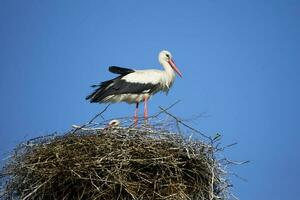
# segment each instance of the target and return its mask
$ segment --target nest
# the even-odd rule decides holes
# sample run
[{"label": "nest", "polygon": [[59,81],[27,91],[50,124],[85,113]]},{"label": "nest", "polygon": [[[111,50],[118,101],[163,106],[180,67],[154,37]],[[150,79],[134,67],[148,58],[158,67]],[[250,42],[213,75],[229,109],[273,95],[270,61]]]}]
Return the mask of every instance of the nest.
[{"label": "nest", "polygon": [[117,199],[123,200],[140,199],[201,199],[205,200],[220,199],[227,199],[229,184],[221,164],[216,159],[216,147],[210,142],[204,142],[204,140],[193,140],[186,138],[181,134],[177,134],[154,126],[144,126],[137,128],[128,125],[119,127],[94,128],[77,128],[63,135],[52,135],[33,139],[18,146],[9,160],[1,171],[1,178],[4,183],[2,190],[2,199],[72,199],[98,200]]}]

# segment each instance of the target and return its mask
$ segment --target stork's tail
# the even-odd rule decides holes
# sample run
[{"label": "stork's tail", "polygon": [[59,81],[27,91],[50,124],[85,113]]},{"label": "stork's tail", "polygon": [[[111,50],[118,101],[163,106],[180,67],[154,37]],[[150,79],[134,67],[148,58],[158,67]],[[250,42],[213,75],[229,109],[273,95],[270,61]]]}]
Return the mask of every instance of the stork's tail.
[{"label": "stork's tail", "polygon": [[106,97],[105,92],[106,90],[113,81],[114,80],[109,80],[107,81],[100,83],[102,84],[97,85],[93,85],[90,87],[96,88],[92,93],[85,98],[87,100],[88,100],[92,103],[102,103],[102,100]]},{"label": "stork's tail", "polygon": [[127,74],[135,72],[135,70],[127,68],[114,66],[110,66],[109,69],[109,71],[116,74],[120,74],[121,75],[113,79],[106,81],[103,82],[97,85],[93,85],[90,87],[96,88],[91,94],[86,97],[86,100],[90,100],[91,103],[96,103],[96,102],[100,103],[104,103],[109,101],[109,100],[108,96],[110,95],[112,90],[109,90],[110,86],[116,81],[120,80],[123,76],[127,75]]}]

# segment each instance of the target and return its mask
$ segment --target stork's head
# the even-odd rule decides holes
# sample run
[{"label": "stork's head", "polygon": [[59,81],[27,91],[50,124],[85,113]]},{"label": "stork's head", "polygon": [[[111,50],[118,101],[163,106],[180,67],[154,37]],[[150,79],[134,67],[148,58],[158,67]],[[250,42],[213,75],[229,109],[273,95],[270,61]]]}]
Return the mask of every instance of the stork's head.
[{"label": "stork's head", "polygon": [[169,51],[165,50],[164,50],[160,52],[158,58],[159,58],[159,62],[164,66],[165,66],[164,63],[168,63],[169,66],[181,77],[182,77],[182,75],[178,68],[177,67],[173,59],[172,60],[172,55]]},{"label": "stork's head", "polygon": [[118,127],[120,125],[120,121],[116,119],[112,120],[111,120],[108,125],[108,127],[112,127],[110,128],[114,127]]}]

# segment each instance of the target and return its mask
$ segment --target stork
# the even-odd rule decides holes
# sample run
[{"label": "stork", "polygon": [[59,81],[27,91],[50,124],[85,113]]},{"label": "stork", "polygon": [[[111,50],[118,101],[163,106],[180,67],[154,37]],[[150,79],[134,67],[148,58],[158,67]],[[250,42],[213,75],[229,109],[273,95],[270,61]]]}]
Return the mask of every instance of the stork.
[{"label": "stork", "polygon": [[148,116],[148,101],[150,97],[160,91],[167,93],[173,84],[175,79],[175,72],[181,77],[183,76],[175,64],[171,54],[169,51],[164,50],[159,53],[158,57],[159,63],[163,66],[164,70],[151,69],[143,70],[137,70],[126,68],[114,66],[109,66],[109,71],[115,74],[119,74],[116,78],[102,82],[100,84],[91,86],[96,88],[91,94],[86,97],[86,100],[88,100],[92,103],[107,103],[126,102],[130,104],[135,103],[134,121],[137,122],[138,116],[138,108],[140,102],[144,102],[144,119],[147,120]]}]

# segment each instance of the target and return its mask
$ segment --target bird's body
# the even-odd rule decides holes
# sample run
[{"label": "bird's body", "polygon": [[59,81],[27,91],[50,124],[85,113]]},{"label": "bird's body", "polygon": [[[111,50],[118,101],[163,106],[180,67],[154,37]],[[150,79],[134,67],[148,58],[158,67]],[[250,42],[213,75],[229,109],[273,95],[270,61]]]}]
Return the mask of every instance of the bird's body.
[{"label": "bird's body", "polygon": [[136,103],[138,109],[138,103],[144,101],[146,109],[144,114],[147,114],[147,101],[151,96],[160,91],[166,92],[167,93],[173,84],[175,77],[175,71],[181,76],[181,74],[172,59],[171,54],[167,51],[162,51],[159,55],[159,61],[164,68],[164,70],[151,69],[145,70],[135,70],[127,68],[113,66],[109,67],[109,71],[116,74],[119,74],[119,76],[115,78],[101,83],[91,87],[97,87],[95,91],[85,98],[92,103],[107,103],[126,102],[130,104]]},{"label": "bird's body", "polygon": [[103,91],[101,91],[101,96],[98,100],[103,103],[110,102],[116,103],[117,102],[125,102],[130,104],[144,101],[145,97],[149,98],[156,93],[160,91],[167,92],[172,85],[174,80],[173,76],[170,78],[166,75],[164,71],[158,70],[135,70],[131,73],[124,76],[120,76],[115,79],[113,79],[111,83],[107,86],[103,88]]}]

